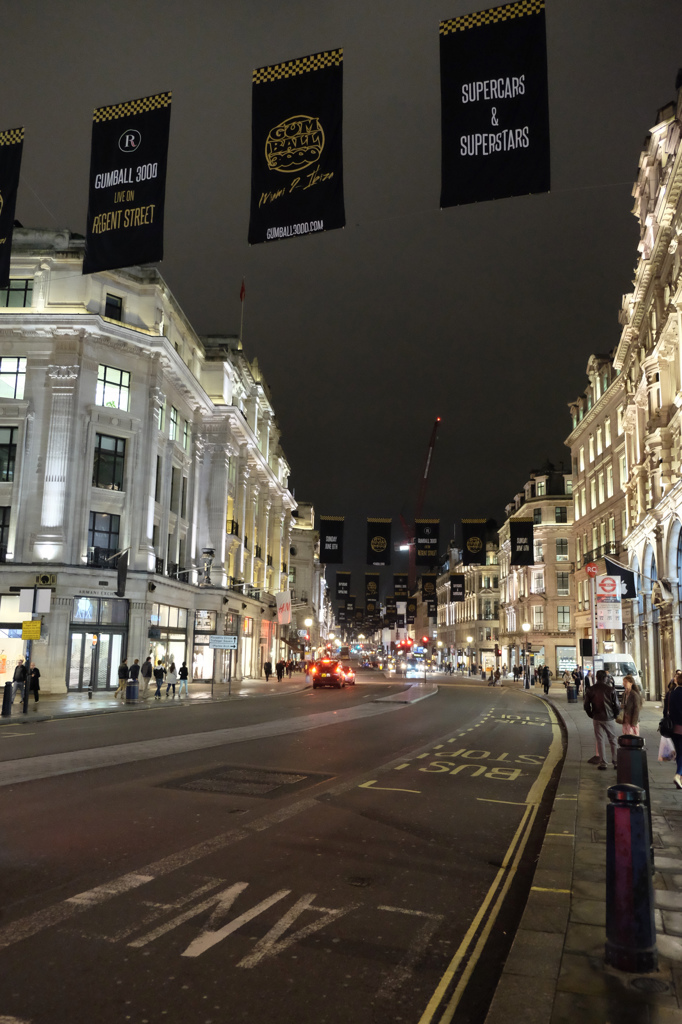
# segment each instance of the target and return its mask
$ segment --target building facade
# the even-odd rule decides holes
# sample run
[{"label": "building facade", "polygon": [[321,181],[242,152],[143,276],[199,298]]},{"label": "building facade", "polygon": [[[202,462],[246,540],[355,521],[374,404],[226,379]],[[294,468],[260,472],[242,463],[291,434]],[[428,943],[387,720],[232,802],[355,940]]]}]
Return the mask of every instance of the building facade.
[{"label": "building facade", "polygon": [[[186,660],[195,679],[259,676],[263,661],[280,651],[273,594],[286,587],[294,500],[288,488],[289,467],[280,446],[273,407],[256,361],[249,363],[237,338],[197,336],[156,269],[136,268],[82,276],[83,241],[67,232],[15,229],[10,287],[0,292],[0,639],[0,683],[10,676],[22,648],[18,592],[39,582],[51,588],[52,599],[33,652],[47,691],[115,688],[117,665],[123,657]],[[218,632],[238,635],[237,654],[212,648],[209,637]]]},{"label": "building facade", "polygon": [[464,565],[461,560],[461,549],[451,548],[450,572],[463,574],[465,578],[465,600],[461,602],[450,602],[449,573],[439,578],[439,612],[438,635],[444,645],[452,643],[451,661],[454,667],[463,663],[467,669],[475,665],[479,669],[493,670],[500,664],[496,654],[499,638],[499,577],[497,532],[489,535],[486,545],[485,565]]},{"label": "building facade", "polygon": [[326,578],[326,566],[319,561],[319,532],[315,528],[315,513],[312,504],[301,501],[294,513],[294,521],[289,552],[289,580],[292,602],[292,628],[299,654],[304,653],[313,658],[319,656],[326,644],[329,633],[332,629],[333,613]]},{"label": "building facade", "polygon": [[[572,531],[573,517],[572,476],[548,464],[542,471],[531,474],[524,487],[505,508],[506,520],[500,531],[499,557],[500,579],[500,640],[503,662],[509,669],[524,662],[524,652],[531,654],[530,662],[535,667],[547,665],[555,677],[576,664],[574,572],[575,560]],[[534,520],[534,564],[530,566],[511,566],[510,522],[517,518]],[[531,628],[523,630],[524,623]]]}]

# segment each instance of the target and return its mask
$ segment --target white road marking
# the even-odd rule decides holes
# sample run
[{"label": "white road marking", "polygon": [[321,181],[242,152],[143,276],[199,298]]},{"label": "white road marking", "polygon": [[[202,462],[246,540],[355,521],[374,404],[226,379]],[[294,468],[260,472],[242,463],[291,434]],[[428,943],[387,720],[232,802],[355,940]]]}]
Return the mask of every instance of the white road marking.
[{"label": "white road marking", "polygon": [[420,911],[389,906],[378,906],[379,910],[424,918],[425,920],[410,943],[405,955],[398,965],[392,970],[382,984],[377,993],[377,997],[383,999],[392,997],[396,990],[411,976],[413,967],[423,954],[427,947],[432,937],[444,918],[442,914],[431,914]]},{"label": "white road marking", "polygon": [[[250,955],[238,962],[237,967],[249,969],[254,967],[267,958],[276,956],[297,942],[320,930],[347,913],[358,908],[362,904],[356,903],[343,908],[333,909],[312,906],[316,894],[312,893],[302,897],[273,927],[256,945]],[[306,909],[324,914],[322,918],[302,928],[280,941],[280,937]]]},{"label": "white road marking", "polygon": [[217,905],[204,931],[194,939],[181,955],[185,957],[197,957],[216,944],[290,894],[291,890],[283,889],[278,891],[221,928],[214,930],[213,926],[217,923],[217,919],[224,916],[228,912],[238,895],[248,887],[248,883],[236,883],[221,894]]},{"label": "white road marking", "polygon": [[30,1022],[23,1019],[17,1018],[13,1016],[0,1015],[0,1024],[30,1024]]}]

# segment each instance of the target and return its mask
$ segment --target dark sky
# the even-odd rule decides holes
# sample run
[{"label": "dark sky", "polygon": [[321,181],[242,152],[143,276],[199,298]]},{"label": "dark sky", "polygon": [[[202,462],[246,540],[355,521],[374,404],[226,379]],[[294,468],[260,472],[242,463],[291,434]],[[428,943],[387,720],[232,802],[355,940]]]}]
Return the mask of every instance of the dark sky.
[{"label": "dark sky", "polygon": [[[352,561],[362,561],[363,517],[411,513],[434,416],[443,416],[425,514],[441,516],[443,540],[461,516],[496,517],[538,464],[567,457],[568,402],[584,389],[587,358],[618,344],[620,296],[630,289],[638,239],[630,196],[641,145],[658,109],[673,97],[676,72],[682,61],[682,2],[670,0],[546,0],[553,186],[551,193],[439,211],[440,158],[439,21],[491,6],[469,0],[293,0],[280,4],[255,0],[134,0],[71,0],[61,3],[3,0],[1,128],[26,125],[23,172],[16,215],[25,226],[65,226],[84,232],[92,108],[173,89],[163,274],[198,333],[238,333],[240,280],[246,276],[245,349],[258,359],[270,385],[298,500],[312,500],[318,513],[345,514],[357,540]],[[344,47],[344,163],[346,229],[249,248],[251,69],[336,47]]]}]

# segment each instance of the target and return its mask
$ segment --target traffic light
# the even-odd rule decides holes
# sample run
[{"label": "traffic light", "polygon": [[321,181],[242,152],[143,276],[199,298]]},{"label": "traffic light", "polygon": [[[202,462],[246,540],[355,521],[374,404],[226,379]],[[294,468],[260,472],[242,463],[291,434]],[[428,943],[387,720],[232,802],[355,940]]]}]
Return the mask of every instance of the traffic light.
[{"label": "traffic light", "polygon": [[428,636],[424,636],[420,639],[422,639],[422,643],[423,645],[427,645],[429,642],[429,638]]}]

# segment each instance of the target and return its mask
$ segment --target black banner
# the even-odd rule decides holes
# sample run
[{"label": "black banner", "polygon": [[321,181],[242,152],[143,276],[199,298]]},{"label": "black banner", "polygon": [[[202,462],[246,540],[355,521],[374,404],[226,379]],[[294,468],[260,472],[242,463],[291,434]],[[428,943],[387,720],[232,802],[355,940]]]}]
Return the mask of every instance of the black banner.
[{"label": "black banner", "polygon": [[343,608],[338,610],[337,617],[339,624],[345,624],[347,620],[347,614],[345,608]]},{"label": "black banner", "polygon": [[327,564],[340,564],[344,562],[343,553],[344,516],[319,516],[320,549],[319,562]]},{"label": "black banner", "polygon": [[436,587],[437,573],[429,573],[421,575],[422,595],[422,600],[427,601],[436,597]]},{"label": "black banner", "polygon": [[450,602],[463,602],[465,599],[465,574],[450,574]]},{"label": "black banner", "polygon": [[23,148],[24,127],[0,131],[0,288],[7,288],[9,284],[10,263],[16,202]]},{"label": "black banner", "polygon": [[427,614],[429,618],[437,618],[437,600],[434,598],[430,599],[426,602],[427,606]]},{"label": "black banner", "polygon": [[510,519],[511,566],[534,565],[533,522],[532,518]]},{"label": "black banner", "polygon": [[356,599],[355,596],[350,596],[346,598],[345,607],[346,613],[352,615],[355,610],[355,603]]},{"label": "black banner", "polygon": [[253,72],[252,101],[252,149],[251,204],[248,242],[252,244],[345,227],[343,187],[342,135],[343,50],[337,49],[258,69]]},{"label": "black banner", "polygon": [[85,252],[83,274],[158,261],[163,258],[163,232],[166,174],[172,93],[168,92],[94,110]]},{"label": "black banner", "polygon": [[368,616],[373,618],[377,612],[378,604],[376,600],[368,599],[366,601],[366,612]]},{"label": "black banner", "polygon": [[405,627],[405,614],[397,614],[396,620],[396,624],[397,628],[401,629]]},{"label": "black banner", "polygon": [[365,612],[363,608],[356,608],[354,614],[355,621],[356,625],[360,625],[364,622]]},{"label": "black banner", "polygon": [[388,518],[367,518],[367,564],[381,566],[390,565],[391,557],[391,526],[392,520]]},{"label": "black banner", "polygon": [[462,519],[463,548],[462,564],[467,565],[485,565],[486,543],[486,528],[484,519]]},{"label": "black banner", "polygon": [[117,582],[116,597],[125,597],[128,571],[128,549],[117,559]]},{"label": "black banner", "polygon": [[408,596],[408,574],[394,574],[394,594],[397,600],[402,601],[407,600]]},{"label": "black banner", "polygon": [[365,595],[366,601],[377,601],[379,597],[380,579],[380,573],[365,573]]},{"label": "black banner", "polygon": [[439,519],[415,519],[415,564],[419,566],[430,565],[438,561],[439,535]]},{"label": "black banner", "polygon": [[336,572],[336,600],[344,600],[349,596],[350,590],[351,572]]},{"label": "black banner", "polygon": [[550,186],[549,114],[544,0],[520,0],[513,3],[441,22],[440,35],[442,152],[441,208],[525,194],[547,192]]},{"label": "black banner", "polygon": [[623,566],[612,559],[605,556],[604,560],[606,569],[606,575],[619,576],[621,580],[621,599],[632,599],[637,597],[637,589],[635,572]]},{"label": "black banner", "polygon": [[406,605],[406,620],[407,624],[414,624],[416,616],[417,607],[417,603],[416,599],[412,598],[408,598]]}]

